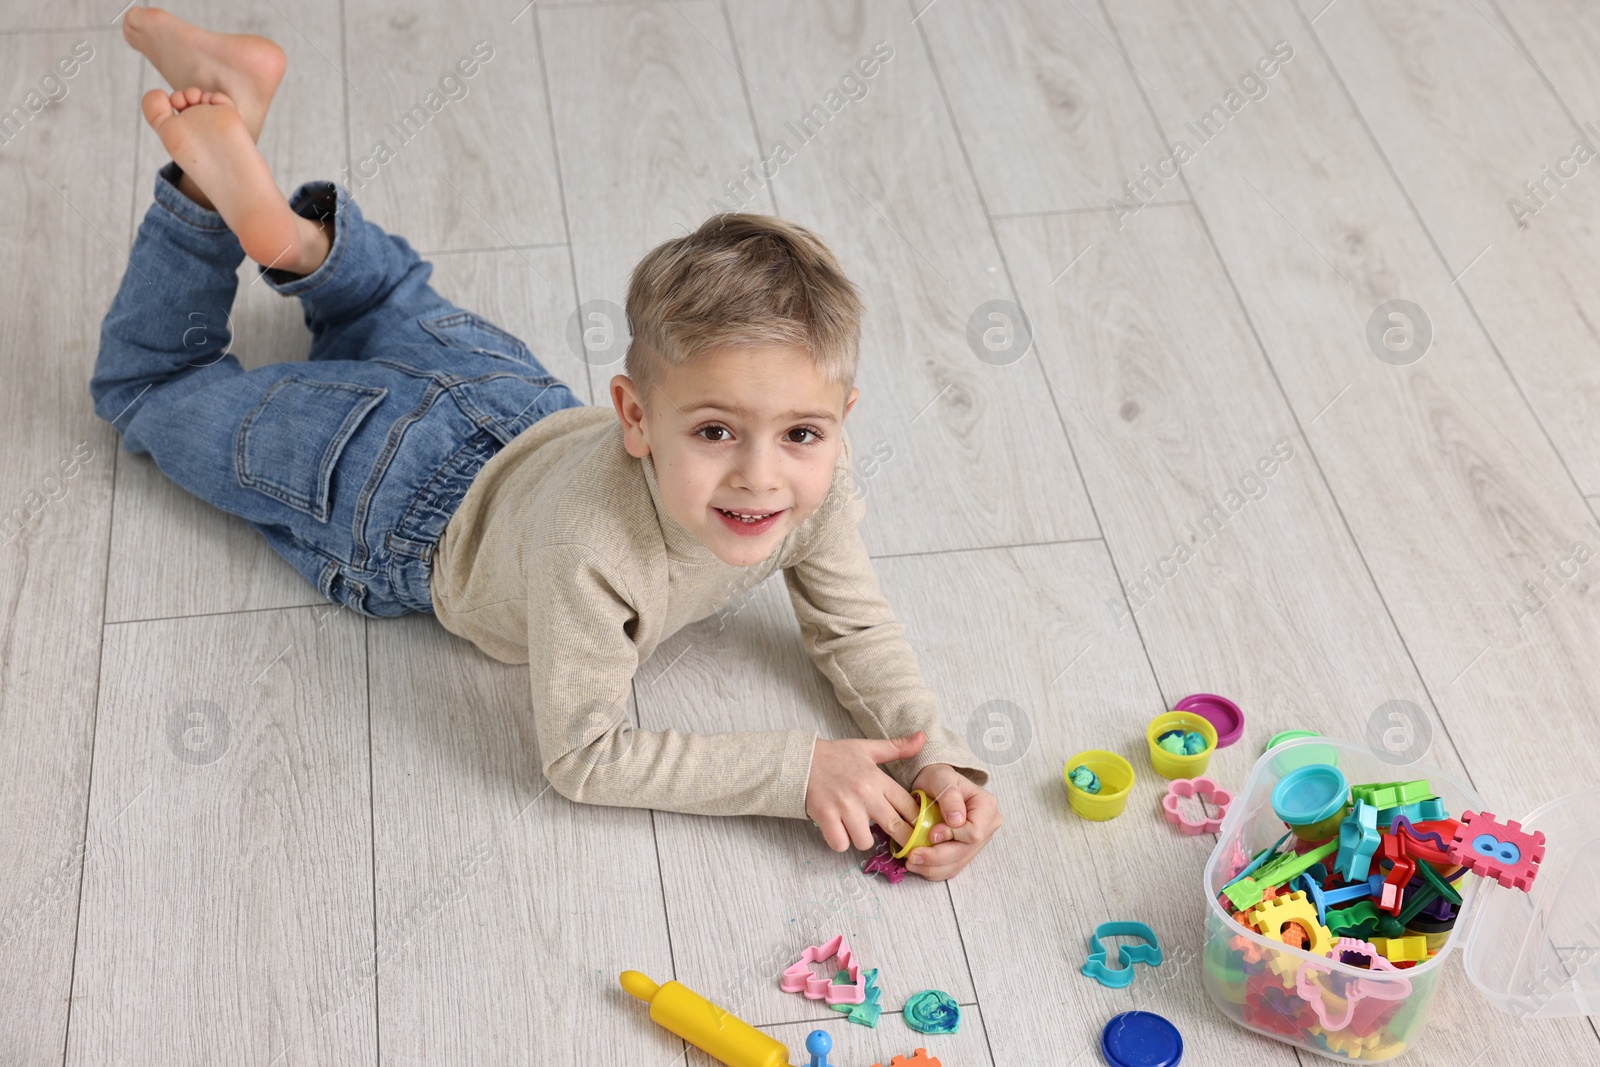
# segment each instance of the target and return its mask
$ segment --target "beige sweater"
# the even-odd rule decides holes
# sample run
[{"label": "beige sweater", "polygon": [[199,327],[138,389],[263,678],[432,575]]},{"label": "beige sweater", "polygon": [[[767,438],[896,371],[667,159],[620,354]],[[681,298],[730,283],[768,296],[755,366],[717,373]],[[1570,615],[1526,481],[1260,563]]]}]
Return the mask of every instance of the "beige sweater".
[{"label": "beige sweater", "polygon": [[557,411],[526,430],[489,461],[475,478],[434,552],[431,597],[439,622],[503,663],[528,663],[540,761],[551,786],[573,801],[719,815],[756,814],[802,819],[816,733],[797,730],[759,730],[711,735],[635,729],[627,712],[632,678],[661,642],[687,624],[710,616],[781,568],[808,653],[865,736],[882,739],[926,730],[928,741],[917,757],[884,766],[904,786],[928,763],[950,763],[981,785],[988,775],[960,737],[941,725],[936,698],[920,678],[915,654],[883,597],[857,528],[866,503],[854,490],[848,434],[825,503],[782,541],[767,561],[745,568],[725,564],[671,516],[662,504],[652,458],[634,459],[623,447],[620,422],[611,408],[588,406]]}]

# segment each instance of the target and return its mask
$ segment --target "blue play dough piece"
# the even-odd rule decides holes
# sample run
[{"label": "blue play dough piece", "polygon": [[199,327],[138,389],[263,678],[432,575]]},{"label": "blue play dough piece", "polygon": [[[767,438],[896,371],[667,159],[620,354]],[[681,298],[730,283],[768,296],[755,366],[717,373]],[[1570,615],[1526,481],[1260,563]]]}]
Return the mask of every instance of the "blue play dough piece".
[{"label": "blue play dough piece", "polygon": [[1156,1014],[1144,1011],[1129,1011],[1114,1016],[1103,1028],[1101,1042],[1103,1056],[1110,1067],[1174,1067],[1181,1062],[1183,1048],[1181,1034],[1171,1022]]},{"label": "blue play dough piece", "polygon": [[1184,735],[1184,753],[1188,755],[1194,755],[1205,751],[1207,744],[1203,735],[1198,732],[1191,731]]}]

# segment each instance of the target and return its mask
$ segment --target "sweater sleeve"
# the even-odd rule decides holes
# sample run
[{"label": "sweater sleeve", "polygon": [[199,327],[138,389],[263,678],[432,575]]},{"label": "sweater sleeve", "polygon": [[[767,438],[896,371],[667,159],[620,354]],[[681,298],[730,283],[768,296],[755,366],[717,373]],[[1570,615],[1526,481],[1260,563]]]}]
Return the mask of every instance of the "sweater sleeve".
[{"label": "sweater sleeve", "polygon": [[546,580],[529,582],[528,662],[541,766],[551,786],[571,801],[712,815],[761,815],[802,818],[816,734],[793,730],[693,734],[675,730],[649,731],[636,728],[628,715],[628,699],[639,659],[632,637],[638,619],[633,599],[619,578],[586,546],[562,544],[540,548],[535,572]]},{"label": "sweater sleeve", "polygon": [[835,508],[830,521],[816,533],[814,544],[802,558],[784,568],[785,582],[800,625],[804,647],[815,665],[831,682],[837,697],[867,738],[893,738],[926,731],[925,747],[912,758],[883,765],[907,789],[925,766],[938,763],[950,764],[977,784],[986,785],[989,775],[961,737],[941,724],[937,699],[921,678],[915,652],[880,589],[858,527],[865,510],[864,497],[848,493]]}]

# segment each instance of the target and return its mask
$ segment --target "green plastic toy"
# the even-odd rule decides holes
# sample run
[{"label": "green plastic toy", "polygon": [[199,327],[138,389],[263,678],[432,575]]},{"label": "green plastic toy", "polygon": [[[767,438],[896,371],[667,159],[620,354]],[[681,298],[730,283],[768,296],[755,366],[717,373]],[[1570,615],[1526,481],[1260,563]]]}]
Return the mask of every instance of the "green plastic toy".
[{"label": "green plastic toy", "polygon": [[1264,890],[1281,886],[1338,850],[1338,840],[1332,840],[1304,854],[1285,853],[1275,858],[1255,871],[1253,875],[1242,878],[1222,891],[1237,910],[1245,910],[1258,904],[1264,899]]},{"label": "green plastic toy", "polygon": [[1379,810],[1398,807],[1431,798],[1434,794],[1428,780],[1416,780],[1407,782],[1372,783],[1351,787],[1352,799],[1362,799]]}]

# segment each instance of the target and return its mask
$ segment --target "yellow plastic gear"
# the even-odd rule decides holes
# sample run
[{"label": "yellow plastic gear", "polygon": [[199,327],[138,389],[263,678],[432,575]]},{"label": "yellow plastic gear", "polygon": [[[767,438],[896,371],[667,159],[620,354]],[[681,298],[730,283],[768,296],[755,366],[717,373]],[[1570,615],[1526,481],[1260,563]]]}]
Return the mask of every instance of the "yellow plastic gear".
[{"label": "yellow plastic gear", "polygon": [[1307,898],[1304,891],[1297,890],[1289,894],[1264,900],[1247,912],[1247,920],[1264,936],[1282,943],[1282,927],[1291,921],[1305,929],[1312,943],[1305,950],[1316,956],[1323,956],[1332,949],[1333,940],[1330,930],[1318,923],[1314,906]]}]

